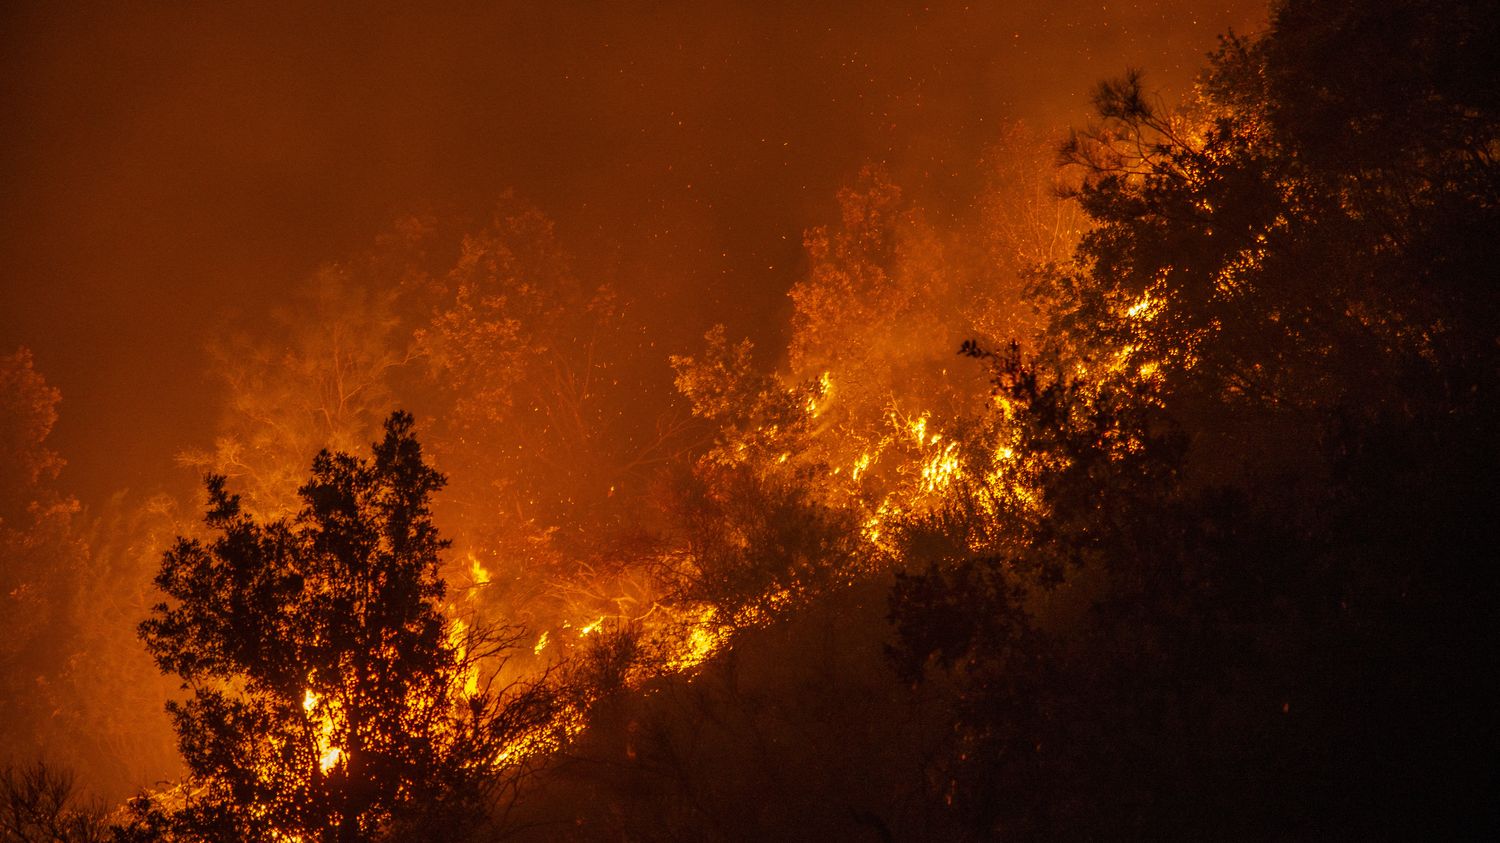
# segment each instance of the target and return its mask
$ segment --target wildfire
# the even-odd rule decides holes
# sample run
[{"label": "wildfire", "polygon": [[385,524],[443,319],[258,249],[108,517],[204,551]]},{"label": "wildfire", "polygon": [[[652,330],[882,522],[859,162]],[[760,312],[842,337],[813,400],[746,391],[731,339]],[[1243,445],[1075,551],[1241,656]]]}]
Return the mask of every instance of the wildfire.
[{"label": "wildfire", "polygon": [[805,411],[812,417],[817,417],[831,399],[834,387],[831,372],[823,371],[804,404]]},{"label": "wildfire", "polygon": [[1145,321],[1155,318],[1163,311],[1164,303],[1161,299],[1154,297],[1149,291],[1125,309],[1125,315],[1131,319]]},{"label": "wildfire", "polygon": [[716,652],[728,639],[728,629],[718,622],[717,610],[710,606],[700,608],[695,615],[690,615],[685,623],[686,633],[676,643],[675,653],[666,660],[667,669],[673,672],[683,672],[696,668]]},{"label": "wildfire", "polygon": [[[928,423],[928,415],[924,413],[917,418],[908,422],[906,426],[911,435],[914,439],[918,448],[928,444],[926,438],[926,431]],[[934,442],[942,437],[939,435],[935,435],[933,440]]]},{"label": "wildfire", "polygon": [[958,475],[960,471],[956,442],[951,442],[922,463],[921,472],[924,491],[936,494],[945,491]]},{"label": "wildfire", "polygon": [[468,626],[460,619],[455,618],[451,620],[449,632],[449,643],[456,653],[461,667],[455,683],[462,697],[469,698],[477,695],[479,682],[479,665],[468,659]]},{"label": "wildfire", "polygon": [[475,555],[470,554],[468,558],[469,564],[469,573],[471,585],[474,587],[489,585],[491,578],[491,574],[483,565]]},{"label": "wildfire", "polygon": [[324,699],[310,689],[306,689],[302,703],[302,708],[312,724],[315,743],[315,750],[318,754],[320,772],[326,774],[344,759],[343,749],[333,745],[333,734],[335,730],[335,724],[328,705],[320,706]]},{"label": "wildfire", "polygon": [[[808,487],[818,504],[854,515],[861,549],[854,554],[856,569],[871,573],[893,563],[909,525],[963,499],[980,522],[966,542],[978,553],[1004,506],[1039,512],[1043,505],[1035,484],[1040,472],[1054,469],[1020,453],[1013,426],[1015,407],[1003,396],[979,400],[988,421],[978,424],[889,396],[879,411],[851,399],[835,406],[836,373],[824,370],[811,383],[782,387],[783,407],[803,414],[803,424],[787,424],[784,415],[771,414],[765,424],[736,430],[710,459]],[[729,645],[736,630],[767,623],[807,596],[798,585],[777,582],[729,614],[712,605],[677,599],[643,572],[623,574],[608,565],[575,562],[569,574],[557,577],[552,593],[558,600],[529,648],[533,657],[546,657],[547,670],[566,664],[590,647],[609,646],[613,635],[631,635],[650,648],[653,657],[626,669],[624,684],[637,688],[656,676],[693,672]],[[560,705],[546,725],[512,741],[494,756],[494,764],[503,767],[555,752],[587,726],[587,700]],[[1093,372],[1079,371],[1079,376],[1133,373],[1144,379],[1159,375],[1159,364],[1141,360],[1137,346],[1124,343]],[[1155,319],[1164,309],[1164,300],[1148,293],[1121,310],[1131,320]],[[467,559],[467,601],[476,601],[477,588],[495,581],[492,573],[472,553]],[[456,678],[455,697],[472,697],[477,691],[477,672],[471,668]],[[740,524],[724,524],[724,541],[747,550],[752,538]],[[468,630],[463,621],[451,622],[449,643],[463,656]],[[669,568],[695,565],[688,549],[668,550]],[[317,749],[328,765],[337,764],[342,755],[324,740]],[[935,418],[952,419],[953,428],[939,429]],[[849,581],[842,573],[833,581]]]},{"label": "wildfire", "polygon": [[869,469],[872,461],[871,455],[867,453],[863,453],[855,462],[851,470],[851,480],[857,482],[862,474]]}]

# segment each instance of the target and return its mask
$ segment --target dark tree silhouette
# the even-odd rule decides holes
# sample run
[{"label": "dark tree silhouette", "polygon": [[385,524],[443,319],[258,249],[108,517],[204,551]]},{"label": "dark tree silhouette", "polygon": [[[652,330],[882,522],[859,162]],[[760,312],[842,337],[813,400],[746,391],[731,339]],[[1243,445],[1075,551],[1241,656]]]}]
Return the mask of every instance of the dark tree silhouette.
[{"label": "dark tree silhouette", "polygon": [[1153,104],[1136,74],[1096,92],[1100,122],[1063,150],[1086,174],[1077,196],[1095,226],[1082,241],[1075,270],[1050,278],[1057,307],[1050,340],[1061,365],[966,349],[993,363],[998,397],[1018,426],[1016,451],[1040,465],[1031,506],[1001,513],[1010,541],[900,577],[892,595],[893,662],[909,680],[948,682],[958,703],[952,747],[934,768],[934,783],[983,837],[1111,839],[1493,836],[1486,769],[1494,753],[1492,702],[1473,690],[1494,668],[1497,386],[1495,265],[1500,262],[1500,172],[1494,164],[1500,118],[1485,62],[1500,17],[1491,5],[1453,0],[1376,4],[1354,0],[1295,0],[1276,6],[1270,30],[1258,39],[1227,39],[1207,70],[1200,100],[1180,113]]},{"label": "dark tree silhouette", "polygon": [[172,819],[179,832],[210,839],[256,839],[290,835],[327,840],[367,839],[392,821],[460,796],[488,777],[506,742],[543,721],[546,703],[536,689],[494,694],[471,679],[478,659],[499,654],[499,646],[458,639],[438,608],[446,587],[437,572],[445,542],[430,519],[429,500],[445,479],[424,462],[409,414],[393,413],[371,460],[325,451],[314,459],[310,480],[299,490],[304,509],[293,519],[259,523],[244,513],[222,477],[209,477],[207,525],[219,535],[209,543],[182,538],[166,553],[156,582],[174,602],[157,605],[140,632],[161,669],[179,675],[192,695],[168,706],[196,789]]},{"label": "dark tree silhouette", "polygon": [[37,763],[23,765],[6,765],[0,768],[0,840],[17,843],[101,843],[109,838],[109,829],[104,819],[105,809],[99,804],[88,804],[79,799],[72,774]]}]

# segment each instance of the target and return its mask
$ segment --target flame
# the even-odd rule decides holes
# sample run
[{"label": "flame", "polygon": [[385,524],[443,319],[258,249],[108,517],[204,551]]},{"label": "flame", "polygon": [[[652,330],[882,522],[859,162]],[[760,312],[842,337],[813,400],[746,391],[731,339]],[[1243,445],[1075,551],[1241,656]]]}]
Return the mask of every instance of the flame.
[{"label": "flame", "polygon": [[809,415],[816,417],[820,414],[825,405],[832,395],[834,387],[831,372],[823,371],[819,377],[813,393],[805,401],[804,408]]},{"label": "flame", "polygon": [[[951,442],[941,450],[923,462],[921,470],[924,490],[930,493],[939,493],[946,490],[960,473],[960,468],[957,452],[959,443]],[[939,437],[935,437],[932,441],[936,442]]]},{"label": "flame", "polygon": [[317,753],[320,772],[326,774],[344,759],[343,749],[333,745],[333,735],[335,728],[331,705],[323,705],[321,713],[319,710],[324,698],[309,688],[305,690],[301,706],[313,726],[315,752]]},{"label": "flame", "polygon": [[319,757],[319,763],[320,771],[326,774],[333,768],[343,759],[344,755],[343,751],[336,747],[332,747],[321,753]]},{"label": "flame", "polygon": [[711,606],[704,606],[688,616],[686,635],[678,642],[677,652],[665,662],[670,672],[684,672],[695,668],[712,656],[728,639],[728,628],[719,622],[717,610]]},{"label": "flame", "polygon": [[1162,312],[1164,303],[1151,295],[1149,291],[1125,309],[1125,315],[1129,318],[1139,320],[1148,320],[1154,318]]},{"label": "flame", "polygon": [[[858,528],[857,571],[877,571],[897,557],[909,524],[959,500],[971,500],[981,523],[965,541],[977,552],[1005,506],[1040,513],[1044,506],[1037,479],[1052,468],[1021,452],[1013,422],[1016,409],[1004,399],[977,398],[994,424],[978,427],[961,418],[942,431],[933,419],[949,419],[935,404],[903,405],[897,395],[864,405],[866,418],[858,418],[860,403],[849,399],[834,405],[835,374],[824,370],[812,386],[784,387],[781,407],[819,420],[817,424],[770,423],[736,431],[714,458],[770,476],[789,477],[808,487],[817,503],[849,512]],[[551,665],[574,658],[589,638],[603,639],[609,629],[634,630],[652,647],[653,658],[627,672],[626,685],[639,688],[656,676],[694,671],[730,645],[737,630],[769,622],[806,596],[796,585],[775,584],[749,601],[747,610],[722,611],[711,605],[670,597],[672,591],[639,568],[626,576],[604,565],[573,563],[551,594],[562,598],[556,606],[531,618],[541,630],[530,647],[535,657],[548,651]],[[589,701],[563,703],[547,723],[510,742],[496,753],[492,763],[502,768],[557,751],[587,727]],[[344,752],[332,744],[334,710],[309,689],[302,704],[312,722],[320,768],[326,772],[344,761]],[[1079,375],[1089,377],[1105,372],[1157,377],[1162,364],[1144,359],[1136,346],[1127,344]],[[465,598],[474,602],[476,589],[495,580],[477,554],[459,562],[472,584]],[[1120,312],[1135,320],[1154,318],[1164,310],[1164,301],[1147,293]],[[453,680],[456,698],[478,694],[477,668],[468,667]],[[447,639],[463,660],[470,630],[463,620],[451,619]],[[675,561],[692,566],[691,550],[682,547],[668,552]],[[747,546],[751,538],[728,524],[727,540]]]},{"label": "flame", "polygon": [[474,587],[488,585],[491,580],[491,574],[483,565],[475,555],[470,554],[468,558],[469,564],[469,574],[471,582]]},{"label": "flame", "polygon": [[873,459],[869,453],[863,453],[855,462],[852,468],[851,477],[853,481],[857,482],[862,474],[868,469]]},{"label": "flame", "polygon": [[468,627],[461,619],[453,618],[450,624],[448,639],[450,647],[456,652],[458,661],[463,666],[456,678],[457,690],[466,698],[471,698],[477,695],[479,690],[479,665],[465,662],[468,651]]},{"label": "flame", "polygon": [[925,441],[926,430],[928,422],[928,416],[925,413],[918,418],[908,423],[907,427],[909,431],[914,438],[918,446],[922,446],[927,443]]}]

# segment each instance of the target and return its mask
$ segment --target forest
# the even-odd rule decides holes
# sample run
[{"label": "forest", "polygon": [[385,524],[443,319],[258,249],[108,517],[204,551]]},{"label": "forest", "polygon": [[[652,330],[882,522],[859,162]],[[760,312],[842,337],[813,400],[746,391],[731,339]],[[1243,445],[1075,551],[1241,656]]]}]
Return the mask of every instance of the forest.
[{"label": "forest", "polygon": [[59,479],[65,457],[48,442],[64,398],[26,348],[4,349],[0,373],[0,841],[1107,840],[1493,839],[1496,708],[1481,686],[1495,665],[1500,267],[1500,7],[1475,0],[1283,0],[1256,34],[1225,33],[1181,97],[1162,98],[1147,72],[1126,71],[1092,90],[1092,119],[1061,135],[1010,122],[996,132],[959,211],[933,209],[876,160],[836,193],[837,214],[805,232],[782,343],[770,347],[715,325],[682,354],[654,343],[641,300],[592,275],[549,215],[517,192],[501,196],[482,220],[402,216],[370,247],[315,271],[269,323],[215,334],[212,377],[225,398],[212,442],[185,443],[176,460],[202,482],[193,495],[135,490],[86,506]]}]

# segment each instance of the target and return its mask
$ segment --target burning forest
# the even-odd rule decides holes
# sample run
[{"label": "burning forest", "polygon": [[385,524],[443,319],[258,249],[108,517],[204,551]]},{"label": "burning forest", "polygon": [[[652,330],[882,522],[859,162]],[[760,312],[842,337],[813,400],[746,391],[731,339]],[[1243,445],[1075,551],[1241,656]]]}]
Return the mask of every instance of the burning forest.
[{"label": "burning forest", "polygon": [[1500,12],[1472,0],[1287,0],[1208,12],[1168,1],[1123,9],[681,4],[433,13],[374,8],[357,22],[307,9],[7,10],[6,279],[0,378],[0,841],[1466,839],[1493,835],[1494,716],[1480,692],[1494,627],[1500,112],[1491,65]]}]

